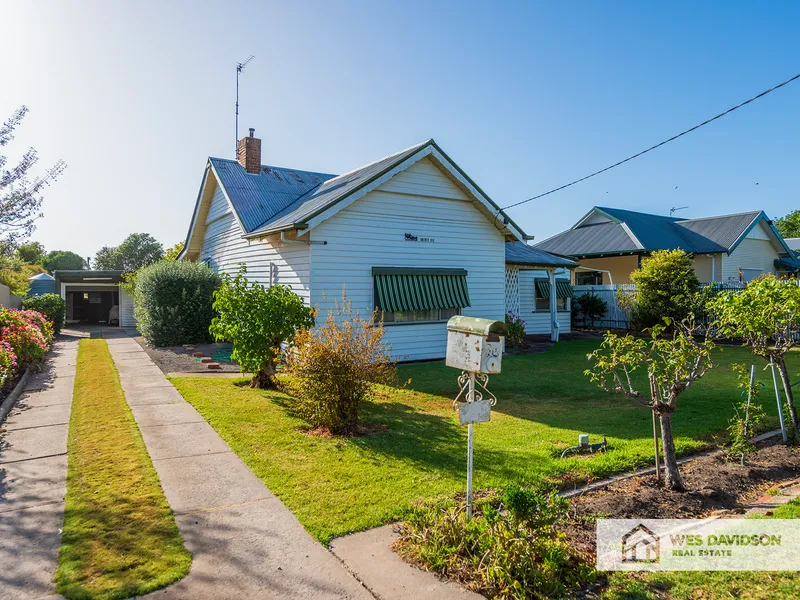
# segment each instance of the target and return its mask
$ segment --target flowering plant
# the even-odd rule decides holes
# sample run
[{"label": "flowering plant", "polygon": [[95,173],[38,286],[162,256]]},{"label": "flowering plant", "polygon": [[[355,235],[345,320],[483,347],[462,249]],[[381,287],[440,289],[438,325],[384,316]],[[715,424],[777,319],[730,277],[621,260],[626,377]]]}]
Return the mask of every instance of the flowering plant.
[{"label": "flowering plant", "polygon": [[506,340],[506,345],[511,348],[520,346],[523,344],[525,335],[525,321],[513,312],[508,312],[505,317],[505,322],[507,327]]},{"label": "flowering plant", "polygon": [[[38,319],[32,315],[23,313],[30,313],[34,311],[22,311],[6,308],[0,308],[0,340],[7,342],[13,349],[20,366],[41,360],[48,349],[48,340],[39,325]],[[52,326],[49,330],[52,337]]]},{"label": "flowering plant", "polygon": [[53,341],[54,333],[54,327],[52,322],[48,319],[46,315],[34,310],[18,310],[18,314],[26,321],[37,328],[42,334],[45,340],[48,344]]},{"label": "flowering plant", "polygon": [[0,388],[4,386],[12,379],[17,367],[17,358],[13,348],[8,342],[0,341]]}]

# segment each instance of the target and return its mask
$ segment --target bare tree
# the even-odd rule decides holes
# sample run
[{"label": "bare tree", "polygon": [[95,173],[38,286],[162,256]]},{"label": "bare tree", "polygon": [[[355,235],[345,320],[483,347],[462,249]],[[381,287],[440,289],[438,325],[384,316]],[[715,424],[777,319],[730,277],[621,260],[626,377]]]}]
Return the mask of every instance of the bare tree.
[{"label": "bare tree", "polygon": [[[45,170],[45,176],[31,176],[31,168],[39,161],[35,148],[28,148],[14,168],[6,168],[8,161],[6,156],[0,154],[0,243],[10,246],[30,235],[35,227],[35,220],[42,216],[41,210],[43,189],[58,177],[67,166],[61,159],[50,168]],[[28,112],[28,108],[22,105],[0,128],[0,147],[8,145],[14,137],[14,131]]]}]

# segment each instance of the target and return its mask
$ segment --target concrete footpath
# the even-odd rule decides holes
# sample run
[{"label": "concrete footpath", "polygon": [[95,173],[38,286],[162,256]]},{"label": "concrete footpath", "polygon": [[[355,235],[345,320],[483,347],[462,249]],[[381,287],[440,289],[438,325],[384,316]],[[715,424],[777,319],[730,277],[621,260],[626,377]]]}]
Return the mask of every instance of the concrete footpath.
[{"label": "concrete footpath", "polygon": [[246,598],[373,599],[372,595],[351,575],[339,560],[309,535],[293,515],[249,469],[190,404],[186,402],[136,341],[130,338],[106,340],[118,370],[122,386],[177,522],[186,547],[193,555],[192,571],[182,581],[146,597],[161,599],[182,598],[203,599]]},{"label": "concrete footpath", "polygon": [[54,587],[52,579],[56,569],[63,521],[67,466],[67,440],[77,357],[77,340],[58,341],[45,361],[45,371],[30,378],[23,394],[0,428],[0,598],[17,600],[39,598],[52,594]]}]

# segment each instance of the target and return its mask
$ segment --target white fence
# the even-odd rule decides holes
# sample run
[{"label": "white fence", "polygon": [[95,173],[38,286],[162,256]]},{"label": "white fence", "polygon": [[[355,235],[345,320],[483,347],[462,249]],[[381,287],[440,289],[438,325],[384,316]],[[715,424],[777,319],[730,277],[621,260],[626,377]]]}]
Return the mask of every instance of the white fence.
[{"label": "white fence", "polygon": [[574,297],[578,298],[584,294],[589,293],[596,296],[605,302],[607,307],[606,313],[600,319],[596,319],[593,323],[584,319],[582,312],[577,315],[576,326],[592,326],[602,328],[628,328],[630,324],[630,316],[628,312],[618,305],[617,298],[617,292],[620,288],[631,291],[635,290],[635,284],[608,284],[606,285],[577,285],[573,287]]}]

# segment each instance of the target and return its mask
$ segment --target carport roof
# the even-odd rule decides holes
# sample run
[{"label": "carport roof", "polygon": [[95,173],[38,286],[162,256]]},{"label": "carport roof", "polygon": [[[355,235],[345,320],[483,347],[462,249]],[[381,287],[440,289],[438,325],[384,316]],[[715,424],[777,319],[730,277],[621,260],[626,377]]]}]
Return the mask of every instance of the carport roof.
[{"label": "carport roof", "polygon": [[57,281],[64,283],[100,283],[104,282],[117,283],[121,283],[124,271],[120,270],[55,270],[53,275]]}]

